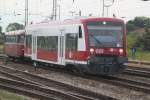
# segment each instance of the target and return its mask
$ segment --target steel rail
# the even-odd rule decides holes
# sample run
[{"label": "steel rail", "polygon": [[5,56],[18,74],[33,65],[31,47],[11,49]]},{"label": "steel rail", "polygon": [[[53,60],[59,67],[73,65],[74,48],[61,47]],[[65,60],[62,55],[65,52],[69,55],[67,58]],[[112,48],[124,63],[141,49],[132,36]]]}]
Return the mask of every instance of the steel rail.
[{"label": "steel rail", "polygon": [[127,65],[127,69],[139,70],[146,71],[150,71],[150,67],[148,68],[149,67],[144,67],[140,66],[142,67],[139,66],[139,67],[135,65],[134,66],[132,65]]},{"label": "steel rail", "polygon": [[0,70],[0,76],[1,76],[12,79],[17,81],[18,80],[22,82],[24,82],[33,84],[40,85],[36,83],[28,80],[22,77],[11,74],[5,71]]},{"label": "steel rail", "polygon": [[[18,76],[17,77],[21,78],[24,77],[23,80],[25,80],[35,84],[42,85],[49,87],[55,86],[56,88],[63,91],[66,90],[69,92],[67,93],[76,97],[88,100],[93,100],[94,98],[94,100],[98,99],[105,100],[111,99],[109,100],[115,100],[115,99],[110,97],[99,94],[92,92],[91,92],[87,90],[72,86],[64,84],[64,83],[54,81],[54,80],[47,79],[43,77],[39,76],[29,73],[21,71],[11,68],[9,68],[5,66],[0,66],[1,70],[2,72],[2,70],[7,72],[11,72],[10,74],[14,73]],[[41,83],[38,82],[39,79]],[[59,88],[57,88],[58,86]],[[17,73],[19,74],[16,74]]]},{"label": "steel rail", "polygon": [[135,89],[133,90],[141,91],[146,93],[150,93],[150,84],[145,82],[143,82],[132,80],[125,78],[121,77],[117,77],[116,79],[116,83],[117,83],[128,88]]},{"label": "steel rail", "polygon": [[139,70],[135,69],[128,69],[130,68],[126,69],[123,73],[124,74],[137,76],[141,77],[150,78],[150,72],[148,71]]},{"label": "steel rail", "polygon": [[116,86],[120,86],[131,89],[136,91],[140,91],[145,93],[149,93],[150,95],[150,84],[149,83],[141,82],[133,80],[127,79],[128,78],[118,77],[111,77],[113,76],[107,77],[109,76],[100,77],[86,76],[86,78],[91,79],[102,82],[109,84],[115,85]]},{"label": "steel rail", "polygon": [[64,100],[68,99],[75,100],[81,100],[81,99],[71,95],[58,91],[50,89],[47,89],[47,87],[40,87],[34,84],[23,82],[18,81],[10,79],[4,77],[0,77],[0,87],[4,89],[15,91],[17,92],[17,90],[20,94],[20,92],[25,95],[30,95],[28,96],[35,97],[41,99],[49,100],[53,99],[51,100]]},{"label": "steel rail", "polygon": [[[132,89],[138,91],[147,92],[145,93],[150,93],[150,89],[149,88],[150,84],[148,84],[144,82],[138,82],[133,80],[118,78],[120,77],[108,77],[110,78],[106,77],[108,78],[103,77],[99,77],[95,76],[94,77],[91,75],[87,75],[85,76],[81,76],[88,79],[90,79],[98,81],[102,81],[100,82],[104,81],[104,82],[118,86],[120,85],[121,86]],[[89,94],[84,92],[82,92],[82,96],[84,97],[85,95],[91,97],[96,97],[95,93],[94,96],[89,96]],[[50,83],[52,82],[49,80],[45,80],[45,77],[44,80],[40,78],[40,80],[46,81]],[[36,76],[34,78],[36,77],[36,79],[40,77]],[[70,87],[68,87],[72,89],[71,90],[75,89]],[[29,73],[24,73],[27,74],[31,74]],[[57,84],[62,85],[60,83]],[[69,71],[68,73],[70,74]]]},{"label": "steel rail", "polygon": [[129,60],[128,63],[141,64],[150,65],[150,62],[148,61],[143,61],[133,60]]},{"label": "steel rail", "polygon": [[127,78],[116,76],[97,76],[93,75],[95,76],[89,75],[85,75],[87,76],[81,76],[87,79],[93,80],[96,81],[94,80],[101,82],[108,83],[106,84],[111,84],[116,86],[120,86],[131,89],[136,91],[140,91],[145,93],[149,93],[150,95],[150,83],[142,82],[134,80],[129,79]]}]

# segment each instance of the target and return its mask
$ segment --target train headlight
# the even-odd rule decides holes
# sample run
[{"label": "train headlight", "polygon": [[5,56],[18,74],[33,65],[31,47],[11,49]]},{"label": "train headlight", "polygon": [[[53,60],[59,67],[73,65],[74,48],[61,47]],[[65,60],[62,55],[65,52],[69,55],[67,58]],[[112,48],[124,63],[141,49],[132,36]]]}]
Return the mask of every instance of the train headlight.
[{"label": "train headlight", "polygon": [[92,47],[90,50],[91,55],[92,54],[94,53],[94,49]]},{"label": "train headlight", "polygon": [[104,25],[108,24],[104,21],[103,24]]},{"label": "train headlight", "polygon": [[121,53],[123,53],[123,49],[119,49],[119,53],[123,54]]}]

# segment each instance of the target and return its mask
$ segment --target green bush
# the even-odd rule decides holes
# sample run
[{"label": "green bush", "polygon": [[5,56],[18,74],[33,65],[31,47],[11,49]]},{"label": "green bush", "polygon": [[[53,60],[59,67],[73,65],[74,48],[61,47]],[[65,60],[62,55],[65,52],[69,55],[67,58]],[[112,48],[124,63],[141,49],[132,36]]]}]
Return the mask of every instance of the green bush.
[{"label": "green bush", "polygon": [[150,51],[150,31],[148,30],[146,30],[146,34],[145,32],[142,36],[140,36],[136,39],[135,46],[142,49],[142,50],[146,51]]}]

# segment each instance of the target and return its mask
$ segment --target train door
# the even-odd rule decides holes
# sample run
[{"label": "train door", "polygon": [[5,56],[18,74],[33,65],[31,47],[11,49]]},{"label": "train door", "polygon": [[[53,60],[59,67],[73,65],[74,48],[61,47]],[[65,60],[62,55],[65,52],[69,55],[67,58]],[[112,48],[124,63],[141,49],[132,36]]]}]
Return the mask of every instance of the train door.
[{"label": "train door", "polygon": [[78,35],[75,33],[69,33],[67,34],[66,35],[66,48],[68,55],[67,59],[72,60],[74,62],[75,59],[76,61],[75,55],[76,57],[75,53],[77,52],[77,49],[78,45],[77,47],[78,43]]},{"label": "train door", "polygon": [[32,35],[32,58],[34,61],[37,57],[37,38],[35,34],[37,33],[33,32],[35,33]]},{"label": "train door", "polygon": [[58,38],[58,63],[62,65],[65,65],[65,37],[63,33],[65,32],[61,31],[61,33],[59,37]]}]

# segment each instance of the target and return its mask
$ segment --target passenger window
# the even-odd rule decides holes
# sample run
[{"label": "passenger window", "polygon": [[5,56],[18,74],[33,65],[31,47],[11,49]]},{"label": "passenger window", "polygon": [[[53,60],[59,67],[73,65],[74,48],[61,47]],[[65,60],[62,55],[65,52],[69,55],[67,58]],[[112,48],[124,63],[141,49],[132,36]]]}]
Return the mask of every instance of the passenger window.
[{"label": "passenger window", "polygon": [[77,42],[78,44],[77,34],[75,33],[69,33],[71,34],[67,34],[66,37],[66,49],[68,50],[77,51]]},{"label": "passenger window", "polygon": [[18,43],[24,43],[24,35],[18,35]]},{"label": "passenger window", "polygon": [[38,49],[43,49],[47,51],[57,51],[58,47],[58,37],[56,36],[38,36],[37,39],[37,43]]},{"label": "passenger window", "polygon": [[31,48],[32,40],[32,36],[30,35],[26,35],[26,46],[30,48]]}]

